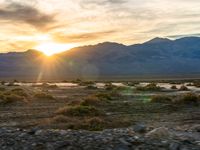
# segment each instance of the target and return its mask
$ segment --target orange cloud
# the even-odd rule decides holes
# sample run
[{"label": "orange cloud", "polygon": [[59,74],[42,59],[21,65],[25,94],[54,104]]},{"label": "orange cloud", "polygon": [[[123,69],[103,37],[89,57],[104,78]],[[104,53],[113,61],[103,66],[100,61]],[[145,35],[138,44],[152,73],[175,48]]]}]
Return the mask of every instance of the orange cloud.
[{"label": "orange cloud", "polygon": [[100,39],[106,36],[111,36],[109,35],[113,34],[117,32],[113,30],[114,31],[110,30],[112,31],[106,31],[96,32],[86,33],[74,34],[66,35],[68,34],[59,33],[55,33],[53,36],[54,40],[58,42],[65,43],[69,43],[84,42],[82,41],[86,42],[91,41],[98,39]]}]

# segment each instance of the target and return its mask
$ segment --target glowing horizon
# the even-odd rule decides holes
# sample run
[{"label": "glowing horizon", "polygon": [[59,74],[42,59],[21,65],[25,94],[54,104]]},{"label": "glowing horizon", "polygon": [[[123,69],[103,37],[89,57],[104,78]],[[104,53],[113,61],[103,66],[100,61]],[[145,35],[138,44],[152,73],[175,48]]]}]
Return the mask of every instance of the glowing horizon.
[{"label": "glowing horizon", "polygon": [[39,51],[44,53],[44,54],[48,56],[52,56],[52,55],[56,54],[69,50],[74,47],[76,46],[70,44],[66,44],[50,43],[44,43],[40,44],[33,48]]}]

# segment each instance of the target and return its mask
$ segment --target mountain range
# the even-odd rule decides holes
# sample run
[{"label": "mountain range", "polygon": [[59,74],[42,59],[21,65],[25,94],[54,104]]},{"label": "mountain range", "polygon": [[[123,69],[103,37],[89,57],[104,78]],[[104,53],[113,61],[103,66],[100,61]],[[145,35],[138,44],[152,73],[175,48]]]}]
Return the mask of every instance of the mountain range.
[{"label": "mountain range", "polygon": [[0,53],[0,78],[34,78],[38,79],[45,78],[53,79],[82,78],[93,77],[97,79],[101,77],[115,77],[119,76],[124,77],[161,76],[187,76],[200,75],[200,37],[186,37],[180,39],[172,40],[164,38],[155,38],[142,44],[126,45],[110,42],[106,42],[95,45],[77,47],[55,55],[52,59],[45,58],[43,53],[35,50],[30,50],[23,52],[18,52]]}]

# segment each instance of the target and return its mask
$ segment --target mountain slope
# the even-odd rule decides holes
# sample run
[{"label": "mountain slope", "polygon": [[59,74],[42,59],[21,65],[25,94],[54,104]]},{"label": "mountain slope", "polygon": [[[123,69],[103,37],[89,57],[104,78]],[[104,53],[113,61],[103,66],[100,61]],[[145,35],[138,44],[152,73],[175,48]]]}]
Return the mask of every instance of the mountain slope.
[{"label": "mountain slope", "polygon": [[0,54],[0,77],[5,77],[9,76],[14,77],[38,76],[42,72],[43,77],[50,77],[55,78],[64,77],[75,77],[98,76],[96,77],[105,76],[123,76],[146,75],[146,76],[153,75],[157,75],[161,76],[166,75],[187,75],[200,74],[200,37],[187,37],[172,41],[172,40],[160,38],[156,38],[141,44],[126,46],[122,44],[108,42],[102,43],[95,45],[86,46],[74,48],[70,50],[56,55],[54,61],[48,66],[50,62],[46,62],[46,65],[44,65],[44,57],[41,53],[31,50],[21,53],[14,53]]}]

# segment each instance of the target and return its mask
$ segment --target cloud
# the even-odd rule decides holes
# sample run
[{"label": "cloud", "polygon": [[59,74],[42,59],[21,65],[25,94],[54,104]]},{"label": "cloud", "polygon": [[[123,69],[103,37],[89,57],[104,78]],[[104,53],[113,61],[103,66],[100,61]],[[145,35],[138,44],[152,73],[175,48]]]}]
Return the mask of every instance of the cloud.
[{"label": "cloud", "polygon": [[96,1],[98,0],[83,0],[82,2],[86,4],[91,4],[100,5],[113,4],[122,4],[127,2],[127,0],[104,0],[98,1],[100,0]]},{"label": "cloud", "polygon": [[63,43],[71,43],[82,42],[86,42],[94,40],[100,39],[106,36],[110,35],[117,32],[113,30],[111,30],[109,31],[94,32],[88,33],[76,34],[66,35],[68,34],[58,33],[54,34],[53,37],[55,41]]},{"label": "cloud", "polygon": [[33,48],[33,47],[37,45],[37,42],[33,41],[28,41],[16,40],[10,41],[0,40],[0,47],[3,47],[3,50],[0,50],[0,52],[15,51],[22,51]]},{"label": "cloud", "polygon": [[183,34],[177,35],[173,35],[165,36],[168,38],[176,38],[174,39],[185,37],[197,36],[200,37],[200,33],[196,33],[192,34]]},{"label": "cloud", "polygon": [[37,28],[44,28],[50,23],[51,23],[55,22],[54,15],[48,15],[41,12],[34,7],[32,6],[19,3],[12,2],[2,8],[0,8],[0,20],[7,21],[23,22],[27,24],[31,25]]},{"label": "cloud", "polygon": [[95,6],[93,5],[100,6],[108,6],[119,5],[123,4],[127,2],[127,0],[97,0],[99,1],[95,0],[82,0],[80,3],[80,4],[82,8],[86,8],[86,9]]}]

